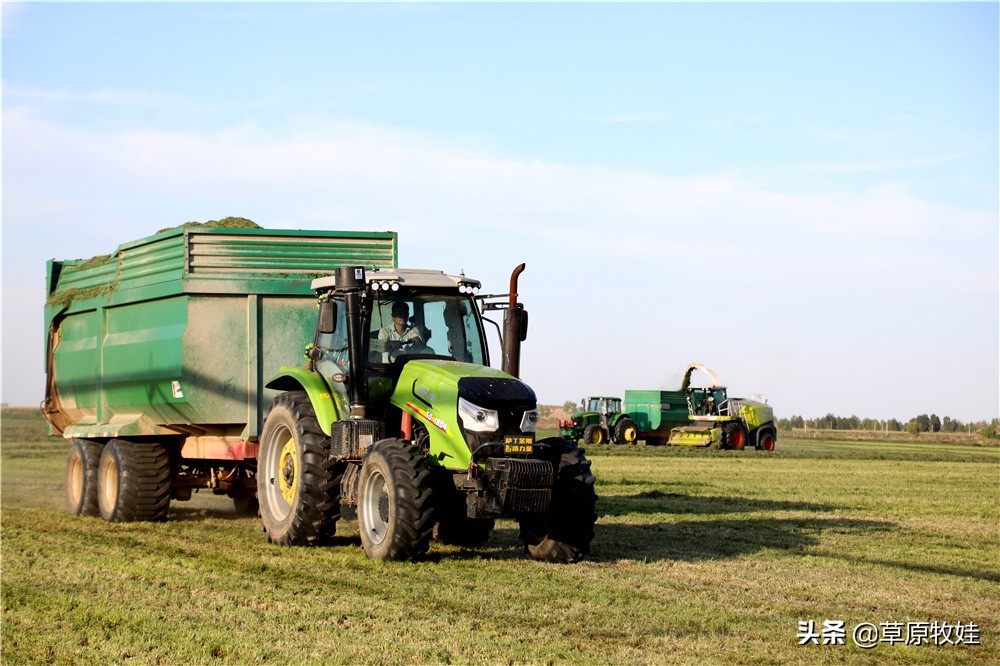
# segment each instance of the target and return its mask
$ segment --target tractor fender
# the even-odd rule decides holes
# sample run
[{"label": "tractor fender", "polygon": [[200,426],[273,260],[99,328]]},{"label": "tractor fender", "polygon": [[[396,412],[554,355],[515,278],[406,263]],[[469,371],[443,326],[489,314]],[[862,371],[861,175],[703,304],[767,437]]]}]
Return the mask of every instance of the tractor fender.
[{"label": "tractor fender", "polygon": [[311,403],[318,422],[324,434],[328,436],[332,433],[331,424],[341,419],[342,414],[346,415],[348,411],[343,397],[337,391],[332,391],[323,377],[317,373],[306,368],[281,367],[278,373],[265,384],[266,388],[281,391],[305,391]]}]

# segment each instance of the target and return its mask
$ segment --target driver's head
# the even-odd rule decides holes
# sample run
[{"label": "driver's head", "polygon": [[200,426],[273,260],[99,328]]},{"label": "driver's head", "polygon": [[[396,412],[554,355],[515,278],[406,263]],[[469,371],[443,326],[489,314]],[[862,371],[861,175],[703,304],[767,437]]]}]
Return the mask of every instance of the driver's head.
[{"label": "driver's head", "polygon": [[391,314],[392,318],[401,318],[405,321],[409,316],[409,309],[407,303],[400,301],[398,301],[393,303],[391,310]]}]

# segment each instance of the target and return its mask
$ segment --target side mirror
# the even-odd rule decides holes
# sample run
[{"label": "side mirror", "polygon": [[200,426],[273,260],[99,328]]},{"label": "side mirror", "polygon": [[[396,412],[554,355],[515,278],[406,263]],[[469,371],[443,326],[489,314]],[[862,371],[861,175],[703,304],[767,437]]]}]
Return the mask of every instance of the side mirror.
[{"label": "side mirror", "polygon": [[522,310],[520,314],[520,326],[519,337],[522,342],[526,340],[528,329],[528,313],[526,310]]},{"label": "side mirror", "polygon": [[333,334],[336,330],[337,308],[337,303],[330,300],[324,300],[320,302],[319,311],[319,315],[318,330],[320,334]]}]

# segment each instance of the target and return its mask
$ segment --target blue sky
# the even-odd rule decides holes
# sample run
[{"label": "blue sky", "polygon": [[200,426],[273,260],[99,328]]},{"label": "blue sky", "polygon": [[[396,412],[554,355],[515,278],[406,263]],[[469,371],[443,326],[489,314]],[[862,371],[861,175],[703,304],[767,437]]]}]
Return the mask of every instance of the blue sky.
[{"label": "blue sky", "polygon": [[883,4],[19,4],[3,3],[3,402],[36,405],[43,396],[41,313],[45,259],[89,257],[180,222],[242,215],[270,228],[398,230],[402,266],[466,271],[501,292],[514,265],[527,262],[520,293],[532,319],[521,372],[545,404],[637,388],[676,388],[687,363],[700,360],[720,374],[736,394],[766,393],[779,416],[834,414],[906,419],[924,412],[968,420],[1000,415],[1000,254],[998,4]]}]

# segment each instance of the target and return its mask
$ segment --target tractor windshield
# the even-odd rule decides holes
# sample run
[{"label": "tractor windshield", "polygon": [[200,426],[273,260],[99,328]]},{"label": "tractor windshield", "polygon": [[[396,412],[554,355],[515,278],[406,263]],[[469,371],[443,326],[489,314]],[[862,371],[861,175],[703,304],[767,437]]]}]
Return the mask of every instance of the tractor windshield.
[{"label": "tractor windshield", "polygon": [[486,366],[488,361],[477,308],[471,298],[453,292],[408,294],[401,292],[379,297],[372,303],[369,336],[369,364],[388,364],[405,355],[428,354]]},{"label": "tractor windshield", "polygon": [[591,397],[588,402],[587,411],[596,412],[602,414],[618,414],[621,410],[620,406],[621,402],[618,398]]}]

